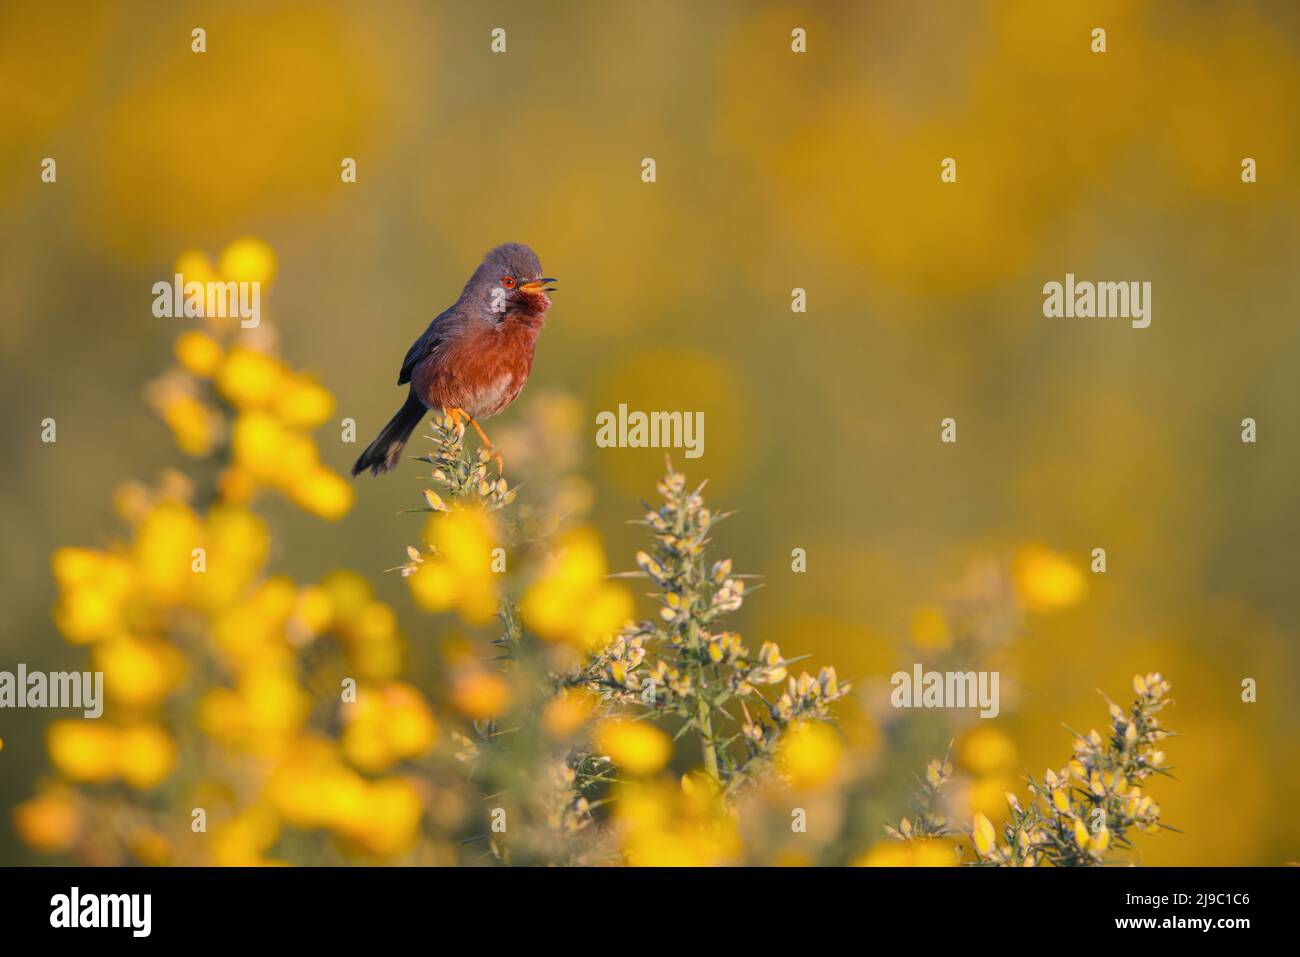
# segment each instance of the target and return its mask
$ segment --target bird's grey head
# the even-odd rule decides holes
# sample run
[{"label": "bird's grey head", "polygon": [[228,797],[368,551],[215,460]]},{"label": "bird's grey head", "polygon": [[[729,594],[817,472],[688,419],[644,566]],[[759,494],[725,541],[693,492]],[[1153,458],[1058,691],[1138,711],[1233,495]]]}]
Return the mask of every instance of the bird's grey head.
[{"label": "bird's grey head", "polygon": [[486,316],[497,322],[513,317],[541,317],[552,303],[546,293],[554,290],[549,285],[557,280],[543,275],[539,259],[529,246],[518,243],[505,243],[489,251],[465,288],[462,297]]}]

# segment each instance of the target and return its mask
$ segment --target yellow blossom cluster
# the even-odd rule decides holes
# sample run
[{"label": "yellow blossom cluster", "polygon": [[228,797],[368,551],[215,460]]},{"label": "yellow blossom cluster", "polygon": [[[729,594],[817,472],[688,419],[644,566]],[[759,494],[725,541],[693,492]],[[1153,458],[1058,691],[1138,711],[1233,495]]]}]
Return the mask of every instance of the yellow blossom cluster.
[{"label": "yellow blossom cluster", "polygon": [[171,736],[158,724],[143,722],[117,725],[101,721],[64,720],[52,723],[47,730],[48,751],[53,765],[65,779],[73,783],[98,784],[120,779],[133,788],[140,790],[150,789],[161,783],[174,768],[176,747]]},{"label": "yellow blossom cluster", "polygon": [[827,786],[834,778],[840,764],[844,747],[840,734],[826,722],[799,719],[789,726],[781,738],[776,751],[776,765],[791,785],[800,790],[815,790]]},{"label": "yellow blossom cluster", "polygon": [[57,785],[45,789],[38,795],[22,803],[13,812],[14,831],[32,848],[42,853],[56,853],[66,851],[77,842],[83,829],[83,817],[75,791],[67,786]]},{"label": "yellow blossom cluster", "polygon": [[[147,395],[184,453],[202,458],[228,439],[232,461],[219,480],[223,500],[246,504],[260,488],[275,489],[310,513],[332,520],[342,517],[352,506],[354,493],[348,481],[322,464],[310,432],[325,422],[334,411],[334,397],[310,375],[293,370],[273,352],[274,336],[266,319],[246,331],[235,318],[205,316],[204,327],[184,331],[174,343],[178,367],[150,385]],[[276,265],[273,251],[258,239],[242,239],[228,245],[215,266],[199,251],[180,256],[175,268],[187,282],[258,283],[266,287],[273,280]]]},{"label": "yellow blossom cluster", "polygon": [[[977,810],[967,831],[978,863],[1001,866],[1070,866],[1103,864],[1111,850],[1131,848],[1133,832],[1159,833],[1161,808],[1143,790],[1143,781],[1164,771],[1165,756],[1158,746],[1168,735],[1157,714],[1168,704],[1169,683],[1158,673],[1135,676],[1133,684],[1137,697],[1128,710],[1110,702],[1111,729],[1108,739],[1095,730],[1074,739],[1074,756],[1064,769],[1047,769],[1041,781],[1029,778],[1030,801],[1024,804],[1009,790],[1004,795],[1008,815],[999,828],[983,810]],[[952,766],[947,760],[930,762],[924,785],[925,806],[913,821],[905,817],[898,826],[885,829],[890,835],[905,842],[948,837],[959,833],[936,808],[938,794],[951,778]],[[1014,757],[1014,749],[997,735],[971,734],[962,746],[962,760],[972,767],[1000,774]]]},{"label": "yellow blossom cluster", "polygon": [[1077,605],[1088,593],[1088,582],[1082,570],[1065,557],[1041,545],[1029,544],[1020,549],[1013,560],[1012,575],[1017,593],[1026,610],[1032,612],[1048,612],[1061,610]]},{"label": "yellow blossom cluster", "polygon": [[222,607],[247,586],[264,561],[269,543],[263,521],[240,505],[217,504],[202,516],[172,490],[164,489],[156,496],[137,489],[137,494],[120,496],[132,502],[133,536],[127,544],[109,549],[70,547],[57,550],[51,564],[60,595],[53,617],[66,638],[74,644],[93,644],[96,651],[153,674],[159,679],[173,670],[160,646],[148,638],[167,625],[168,612],[179,606],[203,612]]},{"label": "yellow blossom cluster", "polygon": [[878,842],[865,854],[855,862],[858,866],[873,867],[944,867],[955,866],[959,863],[953,844],[940,839],[929,838],[903,842],[887,839]]},{"label": "yellow blossom cluster", "polygon": [[667,735],[651,723],[623,718],[613,718],[605,721],[597,728],[594,738],[596,748],[608,757],[619,769],[634,775],[652,774],[663,768],[672,755],[672,745]]},{"label": "yellow blossom cluster", "polygon": [[437,739],[438,725],[423,696],[412,686],[399,682],[387,682],[361,688],[356,701],[345,709],[345,727],[342,739],[343,752],[354,766],[372,773],[384,771],[403,760],[423,756],[431,750]]},{"label": "yellow blossom cluster", "polygon": [[[13,812],[16,831],[32,848],[98,862],[271,864],[285,829],[326,830],[345,854],[384,859],[405,855],[417,843],[425,799],[404,768],[431,755],[440,727],[422,693],[401,680],[405,645],[393,612],[355,572],[335,571],[312,585],[265,573],[271,542],[266,522],[252,510],[258,488],[275,488],[314,515],[336,519],[351,505],[351,488],[321,464],[308,432],[331,415],[334,400],[324,388],[276,358],[266,324],[245,332],[233,320],[204,317],[205,328],[189,329],[176,342],[177,367],[147,392],[186,454],[228,458],[215,495],[199,503],[189,479],[170,471],[153,487],[130,481],[116,489],[112,502],[128,533],[106,547],[63,547],[50,561],[58,592],[53,619],[68,642],[88,648],[91,670],[103,673],[104,716],[54,721],[46,730],[49,760],[58,777]],[[230,245],[215,268],[198,254],[186,254],[176,267],[188,280],[271,281],[276,263],[268,247],[250,239]],[[157,797],[175,795],[177,807],[163,809]]]},{"label": "yellow blossom cluster", "polygon": [[327,829],[366,853],[383,857],[395,856],[409,850],[417,838],[422,806],[417,787],[403,775],[368,780],[340,759],[338,746],[333,741],[304,739],[270,776],[266,792],[269,803],[286,824],[303,829]]},{"label": "yellow blossom cluster", "polygon": [[265,787],[257,800],[214,828],[211,841],[211,862],[220,866],[243,866],[286,863],[268,855],[286,828],[332,833],[347,852],[365,857],[392,858],[408,852],[418,840],[423,804],[418,787],[403,775],[372,780],[357,772],[342,759],[337,742],[305,734],[268,775]]},{"label": "yellow blossom cluster", "polygon": [[524,622],[544,640],[563,643],[587,652],[594,651],[609,641],[611,635],[628,622],[633,612],[632,598],[626,589],[608,580],[604,551],[596,534],[588,528],[580,528],[563,535],[557,543],[555,553],[541,574],[524,595],[519,606]]},{"label": "yellow blossom cluster", "polygon": [[492,720],[504,714],[516,695],[510,684],[501,674],[479,666],[462,667],[452,679],[450,698],[452,705],[462,714],[473,720]]},{"label": "yellow blossom cluster", "polygon": [[1000,814],[1005,806],[1005,794],[1017,784],[1019,751],[1006,733],[988,723],[981,723],[961,737],[956,747],[956,757],[959,764],[972,778],[965,801],[973,811],[993,816]]},{"label": "yellow blossom cluster", "polygon": [[[59,593],[54,619],[70,643],[88,645],[94,670],[104,672],[105,717],[55,721],[46,732],[51,765],[67,785],[92,788],[83,798],[64,785],[50,787],[18,808],[13,819],[21,836],[38,850],[67,850],[87,828],[85,817],[95,807],[95,786],[119,781],[134,791],[150,791],[165,782],[183,760],[178,739],[191,724],[225,753],[222,764],[240,768],[241,788],[256,797],[220,823],[196,860],[245,864],[260,861],[283,826],[328,828],[355,853],[383,857],[402,853],[411,846],[421,805],[405,778],[367,778],[431,751],[439,729],[427,702],[414,687],[394,680],[403,667],[403,643],[392,608],[376,600],[370,585],[357,574],[339,570],[310,586],[262,573],[270,546],[265,522],[245,506],[218,500],[204,513],[192,506],[187,482],[171,473],[154,490],[132,482],[118,489],[114,499],[131,535],[108,549],[64,547],[51,561]],[[343,730],[338,742],[318,737],[311,719],[322,707],[322,680],[353,681],[352,699],[332,691]],[[312,815],[293,803],[287,781],[303,766],[312,770],[320,808]],[[323,643],[330,669],[311,669],[304,658]],[[168,839],[152,830],[146,846],[169,858]],[[193,701],[177,714],[175,700]]]},{"label": "yellow blossom cluster", "polygon": [[634,866],[718,866],[734,862],[741,851],[740,836],[732,813],[724,803],[716,783],[707,775],[696,773],[683,778],[679,787],[659,778],[622,784],[616,791],[615,826],[620,833],[626,862]]}]

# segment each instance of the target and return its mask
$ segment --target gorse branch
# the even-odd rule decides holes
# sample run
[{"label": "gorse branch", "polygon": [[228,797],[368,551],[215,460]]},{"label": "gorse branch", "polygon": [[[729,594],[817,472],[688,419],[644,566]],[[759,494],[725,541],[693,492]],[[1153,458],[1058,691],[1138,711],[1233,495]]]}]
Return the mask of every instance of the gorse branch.
[{"label": "gorse branch", "polygon": [[1133,683],[1137,697],[1127,711],[1108,700],[1111,725],[1108,737],[1094,730],[1074,738],[1074,755],[1065,768],[1047,770],[1040,782],[1029,775],[1030,800],[1024,806],[1014,794],[1007,793],[1009,813],[999,832],[984,814],[977,813],[968,831],[952,827],[938,809],[940,793],[952,776],[952,766],[946,759],[929,764],[917,813],[886,829],[892,837],[912,841],[969,833],[979,864],[999,866],[1082,866],[1102,864],[1114,849],[1131,849],[1134,831],[1156,834],[1162,827],[1159,806],[1142,788],[1150,776],[1168,773],[1160,743],[1172,734],[1161,726],[1158,714],[1169,702],[1170,684],[1157,673],[1135,676]]},{"label": "gorse branch", "polygon": [[[452,420],[447,417],[435,415],[430,420],[434,452],[429,455],[415,456],[416,460],[433,465],[432,479],[444,487],[447,494],[465,503],[479,504],[491,511],[496,511],[512,503],[517,495],[502,476],[494,481],[489,478],[489,464],[494,460],[486,448],[480,448],[473,457],[465,444],[465,425],[463,420]],[[425,496],[431,511],[445,511],[440,498],[434,490],[426,490]]]},{"label": "gorse branch", "polygon": [[[585,684],[606,696],[645,708],[652,718],[676,717],[697,737],[707,775],[726,795],[770,765],[782,732],[798,720],[829,720],[829,704],[848,693],[849,687],[838,682],[834,668],[823,668],[816,678],[804,673],[792,678],[778,645],[767,641],[754,657],[737,633],[724,629],[723,620],[741,607],[746,595],[745,579],[733,573],[731,560],[708,561],[706,553],[714,527],[728,515],[714,513],[704,505],[703,485],[690,489],[669,463],[668,473],[657,485],[663,504],[648,508],[641,523],[649,529],[653,547],[636,555],[639,572],[629,574],[649,580],[658,589],[652,594],[659,605],[658,620],[632,624],[589,662],[582,676]],[[738,705],[742,719],[734,719],[727,708]],[[768,698],[759,688],[776,686]]]}]

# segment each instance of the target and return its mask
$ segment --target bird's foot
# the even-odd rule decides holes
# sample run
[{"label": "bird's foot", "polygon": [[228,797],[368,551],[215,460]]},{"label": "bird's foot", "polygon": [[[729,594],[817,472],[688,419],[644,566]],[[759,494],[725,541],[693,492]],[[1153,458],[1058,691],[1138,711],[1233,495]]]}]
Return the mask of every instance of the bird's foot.
[{"label": "bird's foot", "polygon": [[458,429],[463,421],[469,418],[467,414],[464,410],[457,407],[444,408],[444,420],[447,426],[451,429]]}]

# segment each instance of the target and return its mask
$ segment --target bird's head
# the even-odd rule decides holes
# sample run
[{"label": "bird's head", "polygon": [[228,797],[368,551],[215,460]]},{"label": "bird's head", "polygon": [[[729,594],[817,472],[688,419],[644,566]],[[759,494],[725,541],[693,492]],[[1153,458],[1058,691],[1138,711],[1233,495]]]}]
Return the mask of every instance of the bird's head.
[{"label": "bird's head", "polygon": [[479,307],[494,321],[499,322],[511,317],[541,317],[552,303],[546,293],[554,290],[549,284],[556,282],[554,278],[544,276],[537,256],[527,244],[507,243],[490,250],[466,287],[466,292]]}]

